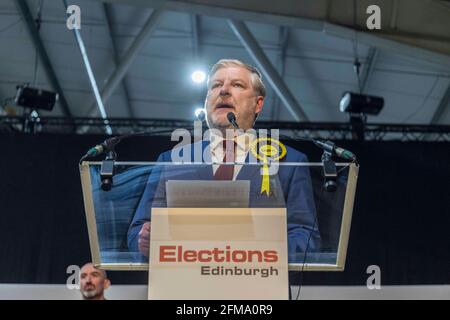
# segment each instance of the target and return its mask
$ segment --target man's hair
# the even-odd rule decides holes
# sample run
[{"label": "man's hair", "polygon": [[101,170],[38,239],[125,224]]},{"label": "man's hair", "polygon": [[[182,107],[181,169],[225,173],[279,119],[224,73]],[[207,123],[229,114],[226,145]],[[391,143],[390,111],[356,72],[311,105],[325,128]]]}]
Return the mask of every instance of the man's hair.
[{"label": "man's hair", "polygon": [[260,72],[254,67],[248,64],[246,64],[239,60],[235,59],[221,59],[215,64],[213,66],[210,71],[208,76],[207,83],[209,89],[209,83],[212,76],[220,69],[230,67],[241,67],[247,69],[251,74],[251,80],[253,89],[257,92],[258,95],[265,97],[266,93],[265,87],[262,81],[262,77]]}]

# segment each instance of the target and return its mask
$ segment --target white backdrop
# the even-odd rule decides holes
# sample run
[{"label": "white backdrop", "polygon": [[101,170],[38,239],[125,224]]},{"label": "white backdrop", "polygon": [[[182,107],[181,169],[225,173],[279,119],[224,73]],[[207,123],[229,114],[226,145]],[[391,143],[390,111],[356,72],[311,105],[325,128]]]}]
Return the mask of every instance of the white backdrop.
[{"label": "white backdrop", "polygon": [[[382,299],[429,299],[450,300],[450,285],[441,285],[439,286],[383,286],[378,290],[374,289],[370,290],[362,286],[333,286],[329,287],[319,286],[302,286],[300,299],[304,300],[317,299],[341,299],[350,300],[369,299],[373,300]],[[64,285],[42,285],[20,284],[0,284],[0,300],[15,300],[19,299],[30,300],[80,300],[81,296],[78,290],[70,290]],[[112,300],[142,300],[147,298],[147,286],[139,285],[112,285],[105,293],[106,298]],[[298,287],[292,287],[293,298],[295,298],[298,291]]]}]

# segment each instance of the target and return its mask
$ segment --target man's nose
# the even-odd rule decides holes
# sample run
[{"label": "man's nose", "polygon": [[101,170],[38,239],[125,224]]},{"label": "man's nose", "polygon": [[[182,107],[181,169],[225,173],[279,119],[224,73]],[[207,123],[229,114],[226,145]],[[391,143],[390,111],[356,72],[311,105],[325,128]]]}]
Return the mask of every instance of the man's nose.
[{"label": "man's nose", "polygon": [[225,96],[230,95],[230,84],[226,83],[224,83],[221,88],[220,92],[220,96]]}]

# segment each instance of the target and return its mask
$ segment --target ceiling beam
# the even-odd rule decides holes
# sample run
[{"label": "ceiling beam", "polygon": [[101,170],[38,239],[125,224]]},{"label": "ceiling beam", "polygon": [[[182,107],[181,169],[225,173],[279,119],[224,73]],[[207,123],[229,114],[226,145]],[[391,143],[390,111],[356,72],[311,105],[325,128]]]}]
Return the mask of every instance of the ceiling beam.
[{"label": "ceiling beam", "polygon": [[[82,38],[80,30],[77,28],[73,28],[73,33],[81,55],[91,87],[93,93],[95,98],[96,104],[101,116],[104,120],[106,134],[110,135],[113,133],[110,125],[109,125],[107,113],[98,88],[97,82],[95,78],[94,73],[91,66],[84,42]],[[82,127],[77,129],[77,133],[83,133],[86,127]],[[67,0],[62,0],[65,8],[68,9],[69,7]],[[66,14],[70,14],[69,12]]]},{"label": "ceiling beam", "polygon": [[201,37],[199,28],[200,26],[200,18],[197,14],[193,14],[191,17],[192,25],[192,38],[193,44],[192,42],[193,48],[193,53],[195,61],[199,62],[198,61],[200,58],[200,37]]},{"label": "ceiling beam", "polygon": [[398,0],[393,0],[393,5],[392,3],[393,8],[391,12],[390,27],[391,29],[395,29],[397,28],[397,24],[398,8]]},{"label": "ceiling beam", "polygon": [[296,121],[308,121],[306,114],[274,67],[247,27],[243,22],[235,20],[228,20],[229,25],[257,65],[275,92]]},{"label": "ceiling beam", "polygon": [[[102,101],[106,102],[110,97],[116,88],[121,82],[132,63],[151,34],[156,28],[158,22],[162,14],[162,10],[156,9],[151,13],[143,27],[128,49],[123,56],[122,60],[121,60],[105,85],[101,93]],[[95,104],[90,106],[88,113],[88,117],[95,117],[99,114]]]},{"label": "ceiling beam", "polygon": [[284,77],[286,61],[287,56],[287,52],[290,36],[290,29],[287,27],[281,27],[281,37],[282,35],[281,42],[281,54],[280,52],[281,58],[281,76]]},{"label": "ceiling beam", "polygon": [[431,124],[435,125],[443,123],[441,123],[445,117],[449,112],[450,96],[450,82],[449,84],[433,116],[431,122]]},{"label": "ceiling beam", "polygon": [[[111,4],[103,3],[101,8],[104,15],[104,18],[106,22],[107,32],[109,36],[111,45],[113,50],[112,55],[113,55],[114,67],[116,68],[119,62],[119,57],[117,44],[113,36],[112,31],[112,25]],[[131,118],[135,118],[134,112],[132,108],[131,101],[127,84],[124,77],[121,82],[126,101],[126,106],[128,114]]]},{"label": "ceiling beam", "polygon": [[378,55],[379,52],[377,48],[373,47],[372,46],[369,50],[366,66],[363,70],[363,74],[361,78],[361,91],[362,93],[366,93],[367,89],[368,89],[371,78],[373,74],[374,66],[375,66]]},{"label": "ceiling beam", "polygon": [[36,25],[29,8],[27,2],[24,0],[15,1],[16,6],[22,17],[26,25],[27,31],[28,31],[39,56],[40,60],[43,65],[46,74],[48,78],[53,89],[58,95],[58,101],[62,109],[64,116],[70,119],[73,119],[73,116],[70,110],[69,106],[52,65],[49,57],[43,43]]},{"label": "ceiling beam", "polygon": [[[119,51],[117,47],[117,44],[112,33],[112,26],[113,28],[111,10],[111,5],[106,3],[102,3],[102,9],[105,19],[109,37],[111,41],[111,45],[113,49],[112,53],[115,67],[116,67],[119,62]],[[124,77],[122,80],[122,86],[125,97],[128,114],[131,118],[135,118],[135,116],[131,102],[130,96],[127,84]]]},{"label": "ceiling beam", "polygon": [[[106,2],[119,3],[138,6],[163,8],[165,10],[190,13],[215,17],[221,17],[227,19],[231,17],[236,20],[276,25],[282,25],[297,28],[319,31],[334,36],[352,40],[357,37],[359,42],[367,45],[376,47],[387,51],[391,51],[418,59],[425,59],[432,62],[450,67],[450,55],[445,54],[440,51],[431,49],[431,45],[426,49],[418,44],[426,45],[426,41],[434,41],[438,40],[437,38],[429,39],[424,35],[415,35],[413,36],[403,35],[398,31],[394,41],[394,34],[383,34],[383,30],[375,32],[356,30],[349,27],[338,25],[317,17],[295,16],[279,13],[280,14],[251,11],[209,4],[201,4],[189,2],[172,0],[173,1],[161,0],[97,0]],[[448,46],[448,39],[442,39],[438,42],[443,46]]]},{"label": "ceiling beam", "polygon": [[436,64],[450,68],[450,55],[447,55],[407,44],[402,43],[397,41],[365,32],[356,31],[352,29],[324,22],[323,32],[329,35],[353,41],[357,41],[362,44],[368,45],[387,52],[391,52],[411,57],[412,58],[432,62]]},{"label": "ceiling beam", "polygon": [[[279,46],[280,50],[279,61],[279,68],[280,78],[284,79],[288,45],[289,44],[290,32],[289,27],[281,26],[279,30]],[[280,114],[280,109],[281,101],[276,95],[273,105],[272,120],[279,120]]]}]

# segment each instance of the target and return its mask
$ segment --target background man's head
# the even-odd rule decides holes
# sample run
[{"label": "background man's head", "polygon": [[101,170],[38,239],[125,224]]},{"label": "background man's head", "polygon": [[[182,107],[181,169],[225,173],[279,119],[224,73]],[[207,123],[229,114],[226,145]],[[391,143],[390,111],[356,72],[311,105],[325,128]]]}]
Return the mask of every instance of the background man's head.
[{"label": "background man's head", "polygon": [[105,271],[95,268],[92,263],[87,263],[81,268],[80,273],[80,290],[84,300],[104,300],[104,290],[108,288],[110,284],[110,280],[108,279]]},{"label": "background man's head", "polygon": [[232,112],[235,114],[237,123],[241,129],[246,130],[252,128],[257,114],[261,112],[263,105],[266,91],[259,72],[257,69],[238,60],[222,59],[213,66],[209,74],[207,83],[208,91],[205,103],[206,115],[207,123],[210,128],[215,128],[222,131],[229,128],[233,128],[227,118],[227,113]]}]

